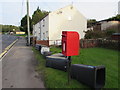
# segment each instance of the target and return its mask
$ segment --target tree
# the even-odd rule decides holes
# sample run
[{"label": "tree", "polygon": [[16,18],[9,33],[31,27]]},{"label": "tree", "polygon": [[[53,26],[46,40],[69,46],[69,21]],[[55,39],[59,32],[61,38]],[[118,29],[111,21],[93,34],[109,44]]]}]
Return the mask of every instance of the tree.
[{"label": "tree", "polygon": [[[26,32],[27,34],[27,15],[26,15],[22,18],[21,23],[20,30]],[[32,25],[31,24],[32,20],[29,16],[30,26],[30,31],[32,34]]]},{"label": "tree", "polygon": [[104,38],[105,37],[105,33],[102,31],[95,31],[89,30],[85,32],[86,34],[85,35],[85,39],[91,39]]},{"label": "tree", "polygon": [[113,20],[120,21],[120,15],[115,15],[117,16],[112,17],[106,20],[111,21]]},{"label": "tree", "polygon": [[91,26],[95,25],[96,21],[97,23],[96,19],[90,19],[88,20],[87,21],[87,27],[91,27]]},{"label": "tree", "polygon": [[106,37],[111,37],[113,33],[116,33],[115,30],[109,29],[105,31]]},{"label": "tree", "polygon": [[[41,11],[39,8],[39,6],[36,11],[35,10],[32,16],[32,20],[29,16],[30,24],[30,31],[32,34],[33,25],[35,25],[37,23],[43,18],[47,15],[48,15],[49,12],[45,11]],[[27,34],[27,15],[26,15],[22,18],[21,23],[20,30],[23,31],[25,31]]]},{"label": "tree", "polygon": [[13,30],[18,31],[19,29],[19,27],[11,25],[0,25],[0,26],[2,29],[2,31],[3,33],[8,32],[12,32]]},{"label": "tree", "polygon": [[35,10],[32,16],[32,25],[35,25],[37,23],[43,18],[47,15],[48,15],[49,12],[45,11],[41,11],[39,8],[39,6],[36,11]]}]

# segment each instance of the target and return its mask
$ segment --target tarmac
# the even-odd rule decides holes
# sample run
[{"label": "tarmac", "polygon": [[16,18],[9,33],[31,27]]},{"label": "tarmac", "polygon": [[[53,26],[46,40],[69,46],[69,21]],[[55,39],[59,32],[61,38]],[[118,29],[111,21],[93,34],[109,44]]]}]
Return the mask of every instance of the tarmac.
[{"label": "tarmac", "polygon": [[39,74],[35,71],[36,63],[37,63],[35,59],[34,54],[31,47],[30,46],[26,46],[26,42],[25,38],[22,38],[18,40],[9,51],[4,57],[2,60],[2,88],[45,88],[44,83],[42,79]]},{"label": "tarmac", "polygon": [[17,39],[17,36],[11,35],[7,35],[3,34],[5,35],[0,35],[0,53],[4,51],[6,47],[10,45],[11,43]]}]

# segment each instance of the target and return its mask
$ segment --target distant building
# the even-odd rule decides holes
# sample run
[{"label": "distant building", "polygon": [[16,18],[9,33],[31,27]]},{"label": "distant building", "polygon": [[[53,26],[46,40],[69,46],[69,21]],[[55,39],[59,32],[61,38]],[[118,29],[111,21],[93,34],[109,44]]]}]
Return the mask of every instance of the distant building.
[{"label": "distant building", "polygon": [[26,33],[21,31],[16,31],[16,34],[20,35],[24,35]]},{"label": "distant building", "polygon": [[111,29],[116,30],[114,29],[119,30],[120,28],[120,21],[113,21],[115,20],[111,21],[103,20],[104,21],[100,21],[96,23],[92,26],[88,28],[87,29],[87,30],[91,29],[92,30],[103,31],[104,30]]},{"label": "distant building", "polygon": [[104,21],[100,22],[101,24],[101,30],[105,30],[110,28],[113,29],[117,28],[120,23],[119,21]]},{"label": "distant building", "polygon": [[83,32],[87,30],[87,20],[73,5],[69,5],[65,7],[57,10],[50,13],[44,18],[36,24],[33,27],[33,36],[36,37],[37,40],[36,41],[37,44],[44,44],[48,45],[61,44],[62,31],[76,31],[80,34],[80,38],[84,38],[85,32]]}]

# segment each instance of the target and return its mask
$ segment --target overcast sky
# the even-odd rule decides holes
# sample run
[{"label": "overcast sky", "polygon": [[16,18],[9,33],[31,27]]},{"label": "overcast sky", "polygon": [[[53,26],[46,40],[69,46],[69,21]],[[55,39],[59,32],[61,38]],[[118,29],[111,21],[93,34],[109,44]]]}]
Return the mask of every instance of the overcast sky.
[{"label": "overcast sky", "polygon": [[[118,14],[118,1],[120,0],[29,0],[30,2],[30,15],[31,17],[33,13],[37,8],[39,5],[40,9],[48,11],[53,11],[63,7],[72,3],[73,1],[73,5],[88,19],[95,19],[99,21],[100,20],[106,19],[110,17],[114,16]],[[0,3],[0,24],[15,25],[20,25],[20,21],[22,17],[26,14],[26,0],[1,0]]]}]

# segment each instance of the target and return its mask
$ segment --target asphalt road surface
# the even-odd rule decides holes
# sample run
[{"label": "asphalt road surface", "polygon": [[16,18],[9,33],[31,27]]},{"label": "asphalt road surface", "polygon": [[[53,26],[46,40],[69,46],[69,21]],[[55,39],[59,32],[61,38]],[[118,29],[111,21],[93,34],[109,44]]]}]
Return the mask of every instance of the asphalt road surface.
[{"label": "asphalt road surface", "polygon": [[4,51],[4,49],[8,46],[19,37],[11,35],[0,35],[0,50],[1,52],[0,53]]},{"label": "asphalt road surface", "polygon": [[13,47],[7,54],[3,59],[2,62],[2,87],[5,88],[44,88],[44,84],[41,78],[35,70],[36,62],[35,58],[34,57],[33,50],[32,52],[31,47],[26,46],[26,42],[24,38],[21,38],[21,39],[17,41],[17,42]]}]

